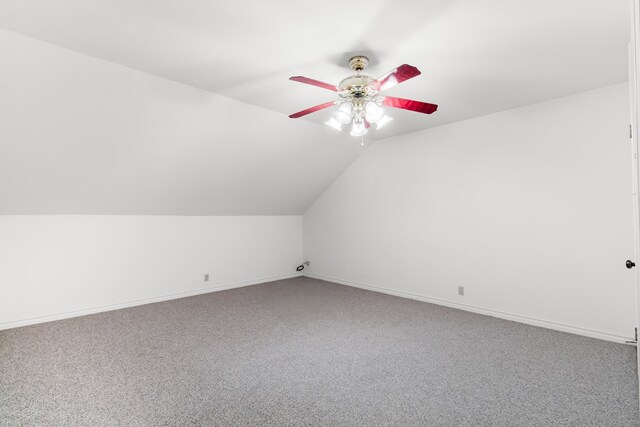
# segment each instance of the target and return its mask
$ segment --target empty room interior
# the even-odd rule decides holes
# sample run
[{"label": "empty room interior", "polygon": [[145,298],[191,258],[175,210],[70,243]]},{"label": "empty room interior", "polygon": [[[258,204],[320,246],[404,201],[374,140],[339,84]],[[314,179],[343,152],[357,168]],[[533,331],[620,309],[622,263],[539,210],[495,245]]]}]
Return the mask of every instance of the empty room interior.
[{"label": "empty room interior", "polygon": [[640,0],[528,0],[329,1],[0,0],[0,426],[198,425],[203,426],[640,426],[637,353],[639,232],[637,126]]}]

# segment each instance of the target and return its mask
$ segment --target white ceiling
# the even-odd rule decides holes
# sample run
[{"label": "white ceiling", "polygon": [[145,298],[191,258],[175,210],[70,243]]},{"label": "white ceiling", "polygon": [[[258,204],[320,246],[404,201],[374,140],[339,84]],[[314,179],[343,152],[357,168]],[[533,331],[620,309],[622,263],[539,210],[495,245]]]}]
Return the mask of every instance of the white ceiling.
[{"label": "white ceiling", "polygon": [[330,128],[303,121],[292,122],[284,115],[62,48],[8,31],[0,31],[0,214],[225,215],[301,215],[310,205],[362,151],[362,146],[345,134],[337,134]]},{"label": "white ceiling", "polygon": [[[246,0],[222,1],[200,0],[0,0],[0,27],[107,60],[239,100],[285,115],[334,98],[332,92],[287,80],[291,75],[302,75],[335,84],[350,72],[345,63],[352,54],[367,54],[372,61],[366,73],[376,76],[404,62],[418,67],[424,74],[390,90],[388,94],[440,104],[440,110],[429,116],[394,109],[395,122],[371,137],[386,137],[474,117],[627,80],[628,1],[618,0],[437,0],[398,1],[384,0],[327,0],[316,2],[278,0],[265,2]],[[323,122],[329,112],[325,111],[300,120]]]},{"label": "white ceiling", "polygon": [[359,141],[322,125],[329,110],[295,120],[286,115],[332,99],[335,93],[287,80],[297,74],[336,84],[350,72],[345,63],[352,54],[367,54],[372,61],[367,72],[375,77],[404,62],[418,67],[423,74],[389,90],[389,94],[440,104],[440,109],[431,116],[393,109],[394,122],[379,133],[370,132],[367,138],[382,138],[482,115],[627,80],[628,3],[623,0],[588,0],[328,1],[92,0],[0,0],[0,47],[0,214],[145,214],[192,215],[278,215],[303,213],[362,151]]}]

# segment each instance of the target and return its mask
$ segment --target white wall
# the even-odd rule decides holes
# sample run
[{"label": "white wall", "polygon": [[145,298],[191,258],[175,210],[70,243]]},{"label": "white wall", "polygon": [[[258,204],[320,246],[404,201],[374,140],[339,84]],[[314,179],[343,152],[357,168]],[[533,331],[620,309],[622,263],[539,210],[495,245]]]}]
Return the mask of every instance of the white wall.
[{"label": "white wall", "polygon": [[[283,115],[4,30],[0,30],[0,248],[0,329],[13,326],[279,278],[294,273],[302,257],[302,213],[361,150],[339,138],[327,141],[330,129],[303,121],[289,129],[290,119]],[[211,273],[211,282],[202,281],[206,272]]]},{"label": "white wall", "polygon": [[[302,216],[238,216],[234,217],[164,216],[72,216],[0,216],[0,329],[154,301],[294,276],[302,257]],[[210,273],[210,282],[204,282],[204,273]]]},{"label": "white wall", "polygon": [[[632,337],[635,320],[633,273],[624,267],[624,261],[633,256],[630,151],[628,135],[629,111],[628,86],[624,83],[374,143],[315,203],[304,215],[304,254],[311,262],[308,273],[331,280],[361,285],[554,328],[615,340]],[[465,286],[466,295],[457,296],[457,285]]]}]

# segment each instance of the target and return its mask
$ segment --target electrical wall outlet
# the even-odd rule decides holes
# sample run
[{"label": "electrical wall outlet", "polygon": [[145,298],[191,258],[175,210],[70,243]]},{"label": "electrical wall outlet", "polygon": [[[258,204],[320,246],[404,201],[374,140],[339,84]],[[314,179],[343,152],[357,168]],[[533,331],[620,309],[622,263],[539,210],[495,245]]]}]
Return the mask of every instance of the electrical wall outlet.
[{"label": "electrical wall outlet", "polygon": [[207,282],[210,280],[209,275],[207,272],[205,275],[204,273],[204,281]]},{"label": "electrical wall outlet", "polygon": [[464,286],[458,286],[458,295],[463,296],[464,296]]}]

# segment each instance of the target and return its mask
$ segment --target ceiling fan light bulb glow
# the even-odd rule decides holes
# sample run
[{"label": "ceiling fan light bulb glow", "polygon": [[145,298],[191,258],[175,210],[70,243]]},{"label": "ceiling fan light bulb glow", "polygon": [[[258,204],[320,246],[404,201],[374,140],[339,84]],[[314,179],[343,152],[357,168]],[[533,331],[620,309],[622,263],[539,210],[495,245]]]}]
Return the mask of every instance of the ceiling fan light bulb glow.
[{"label": "ceiling fan light bulb glow", "polygon": [[348,102],[343,102],[339,107],[333,114],[333,118],[339,122],[343,124],[347,124],[351,121],[352,109],[352,105]]},{"label": "ceiling fan light bulb glow", "polygon": [[342,129],[342,123],[341,123],[333,117],[331,117],[325,124],[336,130],[341,131]]},{"label": "ceiling fan light bulb glow", "polygon": [[364,125],[364,123],[360,121],[353,123],[351,132],[350,133],[351,136],[361,136],[365,135],[368,131]]},{"label": "ceiling fan light bulb glow", "polygon": [[376,123],[376,129],[379,130],[386,126],[386,125],[392,121],[393,121],[393,118],[386,115],[385,115],[379,119]]},{"label": "ceiling fan light bulb glow", "polygon": [[366,104],[365,109],[365,117],[368,122],[374,123],[381,119],[385,114],[384,110],[374,102],[371,101]]},{"label": "ceiling fan light bulb glow", "polygon": [[351,116],[344,113],[345,112],[339,111],[335,111],[332,116],[332,120],[334,120],[342,124],[348,124],[351,120]]}]

